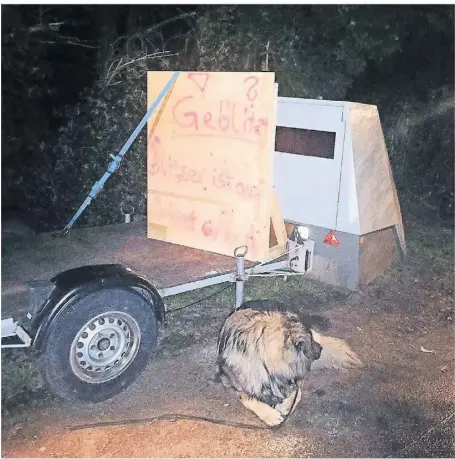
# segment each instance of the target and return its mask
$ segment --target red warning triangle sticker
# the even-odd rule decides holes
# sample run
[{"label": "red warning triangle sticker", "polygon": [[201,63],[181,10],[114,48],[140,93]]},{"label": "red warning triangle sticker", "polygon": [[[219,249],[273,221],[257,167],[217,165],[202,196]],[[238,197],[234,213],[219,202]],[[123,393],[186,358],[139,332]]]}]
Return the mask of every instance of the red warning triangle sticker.
[{"label": "red warning triangle sticker", "polygon": [[333,231],[331,229],[327,235],[324,240],[323,242],[330,245],[337,247],[340,245],[340,244],[335,235]]}]

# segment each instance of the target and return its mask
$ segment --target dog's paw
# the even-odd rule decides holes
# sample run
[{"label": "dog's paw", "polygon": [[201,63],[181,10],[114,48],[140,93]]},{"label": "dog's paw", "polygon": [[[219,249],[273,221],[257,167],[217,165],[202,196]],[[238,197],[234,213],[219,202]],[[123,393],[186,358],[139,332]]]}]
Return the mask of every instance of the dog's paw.
[{"label": "dog's paw", "polygon": [[283,416],[287,416],[290,412],[290,411],[294,412],[301,399],[302,395],[300,388],[297,389],[297,394],[294,392],[286,399],[281,403],[275,406],[275,409],[280,412]]},{"label": "dog's paw", "polygon": [[284,420],[284,418],[280,412],[274,408],[255,398],[248,395],[244,393],[241,393],[240,398],[241,403],[248,409],[251,411],[268,426],[272,427],[280,425]]},{"label": "dog's paw", "polygon": [[263,414],[262,419],[264,423],[271,427],[277,426],[284,422],[284,418],[281,413],[277,410],[272,408],[271,410],[267,410],[267,412]]}]

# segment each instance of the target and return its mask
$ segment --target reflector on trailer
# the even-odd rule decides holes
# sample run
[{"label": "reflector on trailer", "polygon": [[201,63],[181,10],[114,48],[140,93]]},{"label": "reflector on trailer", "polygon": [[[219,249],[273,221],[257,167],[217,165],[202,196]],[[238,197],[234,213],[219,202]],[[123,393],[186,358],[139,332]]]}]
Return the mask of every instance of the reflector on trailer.
[{"label": "reflector on trailer", "polygon": [[327,235],[324,240],[323,242],[330,245],[337,247],[340,245],[340,244],[335,235],[333,231],[331,229]]}]

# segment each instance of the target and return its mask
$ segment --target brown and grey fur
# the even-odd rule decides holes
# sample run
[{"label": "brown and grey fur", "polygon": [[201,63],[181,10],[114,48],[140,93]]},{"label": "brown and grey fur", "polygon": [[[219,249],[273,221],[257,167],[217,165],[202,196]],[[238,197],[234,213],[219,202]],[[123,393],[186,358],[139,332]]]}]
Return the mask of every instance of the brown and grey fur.
[{"label": "brown and grey fur", "polygon": [[326,337],[314,331],[295,313],[290,311],[281,303],[270,300],[246,302],[227,317],[220,331],[218,342],[217,368],[215,377],[226,387],[232,388],[240,394],[240,400],[246,408],[252,411],[269,426],[280,425],[291,409],[294,410],[301,397],[300,385],[314,362],[319,362],[319,368],[329,367],[345,368],[360,365],[361,361],[345,342],[336,338]]}]

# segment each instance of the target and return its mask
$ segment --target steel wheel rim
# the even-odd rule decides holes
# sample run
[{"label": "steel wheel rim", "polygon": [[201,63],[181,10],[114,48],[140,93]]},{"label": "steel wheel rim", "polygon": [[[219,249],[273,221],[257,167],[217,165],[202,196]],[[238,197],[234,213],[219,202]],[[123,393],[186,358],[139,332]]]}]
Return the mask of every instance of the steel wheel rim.
[{"label": "steel wheel rim", "polygon": [[70,363],[72,371],[79,379],[92,383],[104,383],[116,377],[125,371],[135,358],[139,348],[141,338],[140,329],[135,319],[125,312],[111,311],[99,315],[91,319],[83,325],[76,335],[71,345],[70,352]]}]

